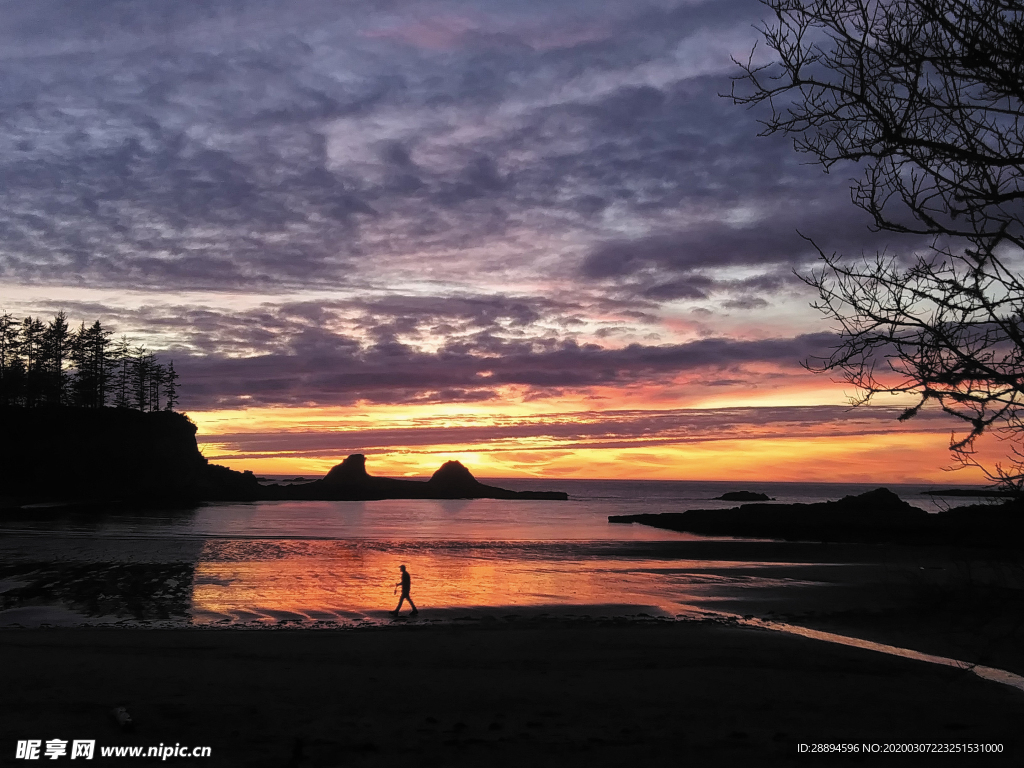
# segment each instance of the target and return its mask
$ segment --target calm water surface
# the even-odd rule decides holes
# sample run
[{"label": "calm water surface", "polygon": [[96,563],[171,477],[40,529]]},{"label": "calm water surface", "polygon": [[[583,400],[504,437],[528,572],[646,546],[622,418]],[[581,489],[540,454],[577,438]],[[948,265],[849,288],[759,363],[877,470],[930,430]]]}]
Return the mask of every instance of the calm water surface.
[{"label": "calm water surface", "polygon": [[[84,518],[54,509],[34,510],[0,520],[0,598],[0,624],[147,622],[199,624],[359,623],[385,621],[397,600],[394,589],[400,563],[413,574],[413,594],[424,620],[485,613],[567,611],[592,615],[684,615],[745,594],[765,594],[820,583],[821,566],[754,557],[766,548],[629,525],[608,524],[608,515],[735,506],[712,499],[728,490],[761,490],[781,502],[814,502],[872,489],[873,485],[517,480],[490,481],[513,489],[561,489],[571,494],[569,502],[476,500],[446,501],[280,502],[208,505],[176,512],[124,511]],[[937,504],[919,492],[935,486],[889,486],[902,497],[933,511]]]}]

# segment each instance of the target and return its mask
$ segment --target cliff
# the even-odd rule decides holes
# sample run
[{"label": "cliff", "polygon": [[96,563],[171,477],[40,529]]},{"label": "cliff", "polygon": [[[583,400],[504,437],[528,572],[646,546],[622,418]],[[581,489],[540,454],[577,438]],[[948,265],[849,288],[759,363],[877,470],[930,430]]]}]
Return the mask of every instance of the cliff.
[{"label": "cliff", "polygon": [[354,454],[332,469],[325,478],[303,485],[260,485],[251,472],[239,472],[208,462],[197,448],[195,423],[177,412],[143,412],[126,409],[42,408],[26,409],[14,407],[0,409],[0,508],[45,502],[99,504],[122,502],[149,506],[211,501],[431,499],[481,498],[565,500],[568,494],[557,492],[516,492],[481,484],[460,462],[446,462],[428,482],[375,477],[367,474],[364,455]]}]

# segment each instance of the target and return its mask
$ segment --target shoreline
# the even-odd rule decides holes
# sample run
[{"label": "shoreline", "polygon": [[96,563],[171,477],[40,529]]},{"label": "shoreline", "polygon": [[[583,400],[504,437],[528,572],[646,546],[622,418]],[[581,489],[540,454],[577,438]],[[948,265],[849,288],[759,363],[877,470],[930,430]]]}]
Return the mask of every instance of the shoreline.
[{"label": "shoreline", "polygon": [[[994,551],[876,545],[681,540],[676,542],[610,542],[585,549],[604,558],[639,558],[688,584],[681,595],[660,594],[657,575],[648,594],[617,592],[614,581],[596,601],[432,605],[423,583],[414,595],[421,610],[420,618],[407,624],[506,624],[571,616],[578,622],[618,619],[642,613],[663,619],[716,613],[788,623],[1024,674],[1024,572],[1006,550]],[[28,629],[44,624],[92,624],[129,628],[190,629],[193,623],[207,626],[342,629],[365,624],[392,626],[390,583],[382,596],[386,604],[360,608],[336,595],[313,593],[306,604],[299,600],[290,605],[196,603],[195,553],[164,550],[164,542],[134,541],[131,562],[118,561],[121,543],[113,542],[114,549],[90,544],[88,554],[46,565],[64,549],[33,536],[31,555],[17,537],[7,541],[11,559],[0,572],[1,626],[17,623]]]},{"label": "shoreline", "polygon": [[[987,654],[949,643],[950,637],[923,643],[931,650],[921,650],[922,633],[913,633],[898,646],[880,622],[843,623],[841,614],[799,617],[791,621],[775,616],[742,615],[706,609],[695,609],[673,615],[655,606],[631,605],[552,605],[533,606],[470,606],[462,608],[425,609],[425,615],[405,612],[396,617],[389,611],[376,611],[374,617],[351,621],[294,619],[224,623],[207,621],[187,624],[117,620],[113,617],[99,617],[92,623],[40,623],[27,626],[15,623],[0,623],[0,632],[122,631],[214,632],[339,632],[412,631],[454,629],[520,630],[525,629],[559,629],[568,627],[639,626],[686,624],[762,630],[773,633],[814,639],[827,645],[840,645],[974,672],[983,678],[1013,687],[1024,693],[1024,677],[1011,670],[986,665],[994,662]],[[1023,658],[1015,654],[1010,665],[1024,671]]]},{"label": "shoreline", "polygon": [[[678,764],[681,756],[772,765],[798,760],[797,743],[950,741],[1004,744],[1003,754],[979,756],[989,763],[1010,764],[1020,756],[1019,720],[1024,714],[1024,695],[968,673],[769,631],[709,622],[561,622],[396,627],[349,630],[230,631],[86,629],[0,630],[0,645],[16,696],[2,699],[4,738],[91,738],[102,744],[182,743],[213,746],[211,765],[444,765],[567,765]],[[135,720],[135,732],[120,732],[107,717],[115,706],[125,706]],[[934,756],[898,757],[899,764],[929,764]],[[863,755],[835,759],[862,765]],[[302,760],[289,762],[300,744]]]}]

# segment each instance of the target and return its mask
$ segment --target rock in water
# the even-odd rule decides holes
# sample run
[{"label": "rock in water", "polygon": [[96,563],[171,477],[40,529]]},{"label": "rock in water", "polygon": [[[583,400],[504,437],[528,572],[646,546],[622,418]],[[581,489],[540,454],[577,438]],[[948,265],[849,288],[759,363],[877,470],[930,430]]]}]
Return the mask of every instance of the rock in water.
[{"label": "rock in water", "polygon": [[452,460],[444,463],[432,476],[428,482],[430,487],[441,493],[456,493],[466,491],[471,492],[477,490],[480,484],[466,467],[456,460]]},{"label": "rock in water", "polygon": [[767,495],[759,492],[741,491],[734,491],[725,493],[714,500],[736,501],[745,502],[768,501],[773,500]]},{"label": "rock in water", "polygon": [[366,470],[366,459],[364,454],[352,454],[344,459],[341,463],[332,468],[324,478],[322,482],[327,485],[356,484],[365,484],[370,478]]}]

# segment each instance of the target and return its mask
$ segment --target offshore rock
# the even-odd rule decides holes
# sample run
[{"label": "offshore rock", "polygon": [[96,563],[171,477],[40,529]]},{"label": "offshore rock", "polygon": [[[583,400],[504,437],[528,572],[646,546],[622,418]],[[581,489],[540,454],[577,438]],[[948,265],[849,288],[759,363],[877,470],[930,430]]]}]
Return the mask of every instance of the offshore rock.
[{"label": "offshore rock", "polygon": [[354,484],[366,483],[370,478],[365,467],[366,460],[364,454],[353,454],[331,469],[323,479],[324,484],[331,485]]},{"label": "offshore rock", "polygon": [[718,497],[714,497],[717,500],[747,502],[770,501],[773,500],[766,494],[757,492],[743,491],[734,491],[725,493]]},{"label": "offshore rock", "polygon": [[366,460],[363,454],[353,454],[337,465],[322,479],[302,485],[265,487],[267,498],[283,499],[336,500],[429,499],[467,499],[482,498],[505,499],[567,500],[568,496],[565,492],[545,491],[512,491],[480,483],[463,464],[457,461],[446,462],[427,482],[371,476],[365,469]]}]

